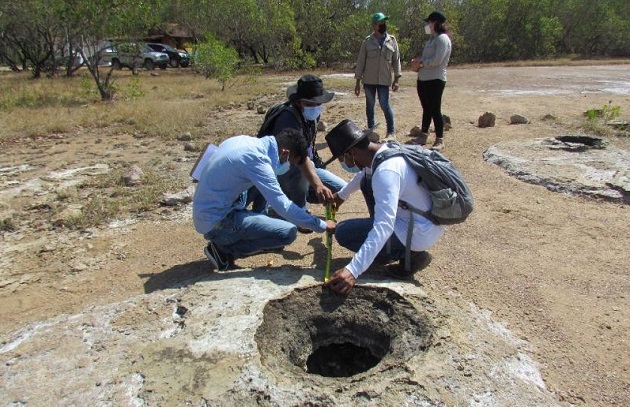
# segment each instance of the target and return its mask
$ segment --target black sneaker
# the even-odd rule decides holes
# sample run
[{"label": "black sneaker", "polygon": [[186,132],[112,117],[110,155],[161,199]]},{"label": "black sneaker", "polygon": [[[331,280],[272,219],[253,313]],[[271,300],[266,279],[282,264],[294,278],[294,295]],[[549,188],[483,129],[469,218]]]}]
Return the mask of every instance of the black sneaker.
[{"label": "black sneaker", "polygon": [[429,266],[432,260],[432,256],[427,251],[415,252],[411,252],[410,270],[405,270],[405,258],[401,259],[398,263],[386,269],[387,274],[394,279],[405,280],[411,279],[415,273]]},{"label": "black sneaker", "polygon": [[204,249],[204,253],[208,259],[212,264],[217,271],[225,271],[234,268],[234,259],[232,255],[223,252],[215,245],[210,241],[209,241],[207,246]]}]

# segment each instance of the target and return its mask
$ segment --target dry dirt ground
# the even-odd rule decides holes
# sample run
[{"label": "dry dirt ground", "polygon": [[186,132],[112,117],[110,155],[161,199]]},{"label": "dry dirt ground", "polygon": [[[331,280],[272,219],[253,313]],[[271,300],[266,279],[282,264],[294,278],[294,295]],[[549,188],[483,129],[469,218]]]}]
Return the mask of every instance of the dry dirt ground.
[{"label": "dry dirt ground", "polygon": [[[466,223],[450,227],[433,251],[434,262],[415,278],[425,292],[442,299],[457,293],[458,298],[490,313],[530,346],[545,384],[559,405],[630,406],[630,213],[627,205],[555,193],[508,176],[501,168],[483,162],[482,153],[500,141],[558,136],[572,132],[569,128],[582,120],[582,112],[611,102],[622,107],[622,118],[627,120],[630,109],[630,67],[626,65],[595,66],[451,68],[444,97],[443,112],[451,117],[453,128],[446,133],[446,155],[453,160],[469,182],[476,199],[476,210]],[[124,220],[78,232],[55,229],[39,218],[56,191],[93,173],[134,163],[173,173],[185,180],[196,154],[183,152],[183,142],[120,134],[102,139],[95,131],[80,129],[73,133],[3,144],[0,153],[0,219],[13,212],[30,213],[30,222],[13,232],[3,232],[0,242],[0,346],[10,342],[13,332],[25,326],[63,314],[76,314],[91,306],[111,304],[142,294],[166,289],[188,279],[203,279],[209,272],[202,252],[203,240],[192,228],[189,206],[159,209],[141,219]],[[301,234],[284,254],[253,256],[236,262],[240,267],[307,267],[324,264],[320,234]],[[420,111],[413,72],[405,72],[400,92],[391,95],[400,141],[408,141],[407,133],[419,120]],[[235,133],[254,131],[263,118],[247,108],[243,105],[207,113],[207,136],[201,141],[214,141],[214,131],[227,129]],[[365,126],[364,99],[353,96],[353,79],[335,79],[337,96],[325,107],[324,118],[330,125],[348,117]],[[337,219],[365,216],[365,205],[357,195],[343,206]],[[477,117],[487,111],[497,114],[496,127],[477,128]],[[342,268],[352,254],[336,246],[334,266]],[[517,112],[532,120],[528,125],[508,125],[508,118]],[[292,77],[269,77],[278,83],[278,101]],[[628,138],[610,138],[611,145],[630,151]],[[322,156],[327,157],[323,135],[319,134]],[[324,213],[320,207],[311,206],[313,213]],[[341,175],[340,166],[333,164],[332,170]],[[377,117],[384,127],[382,115],[377,107]],[[555,120],[541,119],[550,113]],[[325,83],[330,74],[322,73]]]}]

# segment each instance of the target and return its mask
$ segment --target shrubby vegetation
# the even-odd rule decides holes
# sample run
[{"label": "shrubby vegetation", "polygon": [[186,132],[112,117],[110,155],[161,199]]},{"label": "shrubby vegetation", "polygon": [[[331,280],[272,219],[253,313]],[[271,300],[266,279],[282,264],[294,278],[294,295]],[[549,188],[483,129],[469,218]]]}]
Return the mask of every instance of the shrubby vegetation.
[{"label": "shrubby vegetation", "polygon": [[[111,83],[111,70],[99,69],[97,48],[103,39],[114,38],[125,42],[143,38],[150,28],[162,23],[176,23],[193,33],[193,44],[205,44],[209,41],[219,41],[237,54],[241,66],[259,64],[279,68],[307,68],[353,62],[361,41],[371,31],[369,16],[374,12],[381,11],[389,15],[389,30],[398,37],[404,61],[408,61],[420,51],[426,39],[423,29],[423,18],[434,9],[443,10],[449,18],[450,31],[454,45],[452,63],[470,63],[552,58],[567,55],[587,58],[630,56],[630,2],[626,0],[437,0],[87,0],[22,0],[18,2],[4,1],[0,3],[0,61],[15,71],[29,70],[34,78],[63,72],[70,76],[76,69],[75,61],[85,62],[103,100],[111,99],[115,90]],[[225,70],[213,69],[204,73],[225,78]]]}]

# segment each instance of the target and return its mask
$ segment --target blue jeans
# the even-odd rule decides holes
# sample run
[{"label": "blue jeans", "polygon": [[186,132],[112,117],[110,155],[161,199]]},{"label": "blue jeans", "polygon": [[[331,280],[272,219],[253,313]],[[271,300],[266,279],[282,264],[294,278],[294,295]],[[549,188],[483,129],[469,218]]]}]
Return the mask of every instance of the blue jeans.
[{"label": "blue jeans", "polygon": [[[308,180],[304,177],[298,166],[291,166],[290,170],[285,174],[278,176],[278,180],[283,191],[287,197],[299,207],[304,207],[307,203],[319,203],[319,200],[315,193],[314,189],[310,187]],[[347,184],[344,180],[330,172],[324,169],[316,168],[315,171],[322,183],[334,193],[342,189]]]},{"label": "blue jeans", "polygon": [[378,91],[378,96],[379,104],[384,113],[387,126],[387,134],[391,134],[395,132],[394,116],[389,101],[389,86],[383,85],[372,85],[364,84],[364,90],[366,98],[366,113],[369,128],[373,128],[375,124],[374,117],[374,109],[376,98],[376,94]]},{"label": "blue jeans", "polygon": [[[335,233],[335,237],[340,245],[354,252],[358,251],[366,239],[368,234],[373,227],[375,201],[371,183],[371,177],[365,175],[361,182],[361,191],[365,199],[367,205],[370,218],[351,219],[338,223]],[[384,247],[375,258],[376,262],[386,263],[393,260],[400,260],[405,258],[405,246],[397,237],[393,232],[392,235]]]},{"label": "blue jeans", "polygon": [[296,239],[297,233],[297,227],[291,223],[280,219],[273,218],[247,210],[234,210],[210,231],[204,235],[205,239],[212,241],[220,250],[237,258],[254,254],[264,250],[280,248],[292,243]]},{"label": "blue jeans", "polygon": [[[338,223],[335,233],[335,238],[340,245],[356,253],[361,248],[373,226],[373,218],[362,218],[358,219],[350,219]],[[392,233],[391,237],[383,248],[378,254],[375,259],[376,262],[387,263],[393,260],[400,260],[405,258],[405,245]]]}]

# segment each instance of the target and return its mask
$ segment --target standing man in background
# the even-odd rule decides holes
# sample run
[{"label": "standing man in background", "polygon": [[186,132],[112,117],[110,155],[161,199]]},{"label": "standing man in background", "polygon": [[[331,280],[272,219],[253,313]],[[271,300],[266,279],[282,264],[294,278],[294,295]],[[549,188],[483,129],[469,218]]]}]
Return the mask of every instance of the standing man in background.
[{"label": "standing man in background", "polygon": [[387,126],[387,138],[395,138],[395,125],[393,112],[389,103],[389,87],[395,92],[399,89],[399,80],[401,73],[400,53],[396,39],[387,33],[387,27],[386,22],[389,18],[380,12],[374,14],[371,19],[373,32],[365,38],[361,46],[357,60],[355,75],[356,82],[355,93],[359,97],[362,81],[366,98],[366,112],[369,129],[375,128],[374,111],[376,96],[378,92],[379,104],[384,113]]}]

